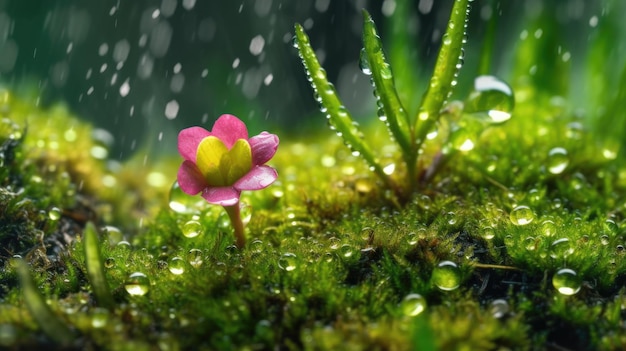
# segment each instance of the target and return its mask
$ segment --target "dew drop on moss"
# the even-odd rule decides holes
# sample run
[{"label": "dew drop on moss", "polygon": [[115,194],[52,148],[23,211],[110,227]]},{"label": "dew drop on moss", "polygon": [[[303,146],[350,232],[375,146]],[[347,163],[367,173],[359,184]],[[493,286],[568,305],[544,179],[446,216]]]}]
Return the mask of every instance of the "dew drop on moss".
[{"label": "dew drop on moss", "polygon": [[541,232],[542,232],[544,236],[550,237],[555,235],[556,231],[556,227],[555,223],[551,220],[544,220],[541,224]]},{"label": "dew drop on moss", "polygon": [[426,302],[425,298],[421,295],[416,293],[411,293],[404,297],[404,298],[400,304],[400,309],[403,315],[409,317],[413,317],[417,316],[423,312],[426,308]]},{"label": "dew drop on moss", "polygon": [[184,260],[180,257],[176,256],[169,260],[168,264],[168,268],[171,273],[176,275],[180,275],[184,273],[185,268],[185,264]]},{"label": "dew drop on moss", "polygon": [[108,269],[113,268],[115,265],[115,259],[111,257],[110,257],[106,259],[105,259],[104,263],[104,267]]},{"label": "dew drop on moss", "polygon": [[492,315],[492,316],[496,318],[500,318],[504,317],[508,313],[510,309],[509,305],[506,300],[502,299],[496,299],[491,302],[489,307],[489,311]]},{"label": "dew drop on moss", "polygon": [[354,252],[354,250],[352,246],[348,244],[343,244],[340,248],[339,250],[341,255],[346,258],[353,256]]},{"label": "dew drop on moss", "polygon": [[97,329],[105,327],[107,325],[109,318],[109,313],[107,309],[105,308],[100,307],[96,307],[92,312],[91,317],[91,323],[92,327]]},{"label": "dew drop on moss", "polygon": [[567,153],[567,150],[561,147],[555,147],[549,151],[547,161],[547,165],[548,171],[552,174],[561,174],[565,170],[569,163],[569,157]]},{"label": "dew drop on moss", "polygon": [[556,240],[551,244],[550,249],[550,256],[555,259],[563,259],[572,254],[574,250],[569,239],[567,238],[561,238]]},{"label": "dew drop on moss", "polygon": [[434,285],[438,287],[440,290],[447,291],[455,290],[459,287],[461,279],[460,271],[456,263],[449,261],[442,261],[433,270],[431,279]]},{"label": "dew drop on moss", "polygon": [[56,207],[52,207],[48,213],[48,218],[52,221],[58,221],[60,218],[62,213],[60,209]]},{"label": "dew drop on moss", "polygon": [[203,263],[203,254],[201,250],[199,249],[190,249],[187,255],[187,257],[189,264],[195,268],[196,268],[200,267]]},{"label": "dew drop on moss", "polygon": [[521,226],[526,225],[530,223],[534,220],[534,214],[532,210],[527,206],[522,205],[516,207],[512,210],[510,214],[510,218],[511,222],[515,225]]},{"label": "dew drop on moss", "polygon": [[143,273],[139,272],[136,272],[131,274],[128,278],[125,283],[125,289],[130,295],[135,296],[142,296],[146,294],[149,290],[150,282],[147,276]]},{"label": "dew drop on moss", "polygon": [[553,285],[558,292],[564,295],[573,295],[579,292],[581,288],[582,282],[581,278],[574,270],[567,268],[563,268],[556,272],[553,277],[552,280]]},{"label": "dew drop on moss", "polygon": [[615,221],[611,219],[607,219],[604,223],[604,229],[605,233],[610,234],[615,234],[619,231],[619,227]]},{"label": "dew drop on moss", "polygon": [[169,197],[169,206],[171,210],[177,213],[182,214],[189,214],[195,212],[197,206],[202,204],[202,202],[198,200],[198,197],[191,196],[183,192],[180,188],[177,181],[175,181],[170,190]]},{"label": "dew drop on moss", "polygon": [[185,237],[189,238],[193,238],[199,235],[202,231],[202,227],[201,223],[195,220],[190,220],[183,224],[182,228],[182,232]]},{"label": "dew drop on moss", "polygon": [[511,117],[514,106],[514,96],[512,88],[505,82],[496,77],[488,75],[483,75],[475,78],[474,83],[474,90],[469,96],[465,103],[464,112],[468,113],[473,117],[481,120],[489,124],[499,124],[508,121]]},{"label": "dew drop on moss", "polygon": [[278,266],[282,269],[289,272],[295,270],[297,267],[297,257],[295,254],[291,253],[285,253],[279,258],[278,262]]},{"label": "dew drop on moss", "polygon": [[486,226],[486,227],[481,228],[480,234],[484,239],[489,240],[493,239],[495,236],[495,232],[494,228],[490,226]]}]

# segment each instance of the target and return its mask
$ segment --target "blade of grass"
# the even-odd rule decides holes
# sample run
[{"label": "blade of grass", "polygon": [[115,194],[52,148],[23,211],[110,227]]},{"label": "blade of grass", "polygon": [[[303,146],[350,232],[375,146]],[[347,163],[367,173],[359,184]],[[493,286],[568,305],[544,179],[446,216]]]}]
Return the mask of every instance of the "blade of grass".
[{"label": "blade of grass", "polygon": [[92,222],[88,222],[85,228],[83,237],[87,274],[97,301],[100,306],[110,309],[114,307],[114,304],[112,296],[104,274],[103,262],[100,254],[98,236],[95,226]]},{"label": "blade of grass", "polygon": [[467,20],[469,9],[469,0],[457,0],[454,3],[446,32],[442,38],[442,44],[438,54],[433,74],[419,109],[416,121],[415,135],[417,148],[418,150],[426,138],[426,134],[431,130],[436,122],[439,118],[441,109],[456,83],[456,78],[460,67],[462,55],[462,49],[466,32]]},{"label": "blade of grass", "polygon": [[375,24],[370,14],[365,10],[363,10],[364,21],[363,32],[363,37],[364,51],[361,58],[362,63],[366,60],[379,104],[379,117],[381,114],[385,116],[385,121],[392,135],[399,144],[405,155],[409,155],[414,153],[410,128],[409,117],[400,100],[395,88],[393,75],[390,66],[387,62],[383,50],[382,43],[378,35]]},{"label": "blade of grass", "polygon": [[309,80],[314,90],[316,100],[320,103],[322,112],[325,113],[331,125],[342,138],[347,145],[364,159],[370,167],[390,188],[395,189],[393,182],[389,176],[384,172],[373,153],[363,139],[362,133],[340,100],[333,85],[327,79],[326,72],[321,66],[312,48],[308,37],[300,24],[295,24],[295,31],[296,38],[294,43],[297,47]]},{"label": "blade of grass", "polygon": [[44,333],[57,343],[64,345],[69,345],[75,338],[73,333],[67,325],[55,315],[46,303],[43,297],[39,292],[30,274],[27,263],[21,259],[16,259],[12,261],[16,267],[25,303],[32,316]]}]

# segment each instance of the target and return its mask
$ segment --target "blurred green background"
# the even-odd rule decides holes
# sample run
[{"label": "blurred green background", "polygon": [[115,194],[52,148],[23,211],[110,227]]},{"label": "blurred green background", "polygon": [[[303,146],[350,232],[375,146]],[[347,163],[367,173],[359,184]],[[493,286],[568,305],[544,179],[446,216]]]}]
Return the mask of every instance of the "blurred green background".
[{"label": "blurred green background", "polygon": [[[414,64],[409,73],[393,66],[396,75],[410,74],[416,83],[406,95],[419,103],[448,18],[452,0],[377,0],[270,0],[220,1],[186,0],[82,1],[0,0],[0,79],[2,84],[31,97],[44,107],[62,101],[76,114],[111,132],[114,137],[112,157],[121,159],[129,157],[138,148],[146,146],[155,152],[173,152],[178,130],[191,125],[203,125],[208,128],[221,113],[233,113],[249,123],[251,132],[278,128],[286,138],[325,128],[327,124],[318,112],[298,56],[291,43],[294,22],[303,24],[319,57],[347,106],[361,121],[373,118],[375,105],[368,77],[359,72],[358,59],[361,46],[362,7],[371,12],[391,55],[405,55],[404,60]],[[489,42],[493,48],[488,73],[498,75],[516,86],[516,79],[533,69],[534,83],[546,88],[549,93],[571,98],[577,108],[586,108],[599,92],[590,92],[589,75],[608,91],[616,89],[624,60],[623,16],[624,4],[620,1],[563,0],[556,1],[519,0],[475,0],[471,14],[465,60],[456,94],[461,98],[467,94],[481,63],[481,50]],[[545,40],[541,50],[522,51],[518,45],[523,35]],[[606,67],[589,70],[589,58],[593,44],[599,50]],[[554,56],[569,64],[553,66]],[[493,18],[493,41],[489,40],[489,25]],[[604,34],[598,31],[610,26]],[[614,37],[599,40],[602,35]]]}]

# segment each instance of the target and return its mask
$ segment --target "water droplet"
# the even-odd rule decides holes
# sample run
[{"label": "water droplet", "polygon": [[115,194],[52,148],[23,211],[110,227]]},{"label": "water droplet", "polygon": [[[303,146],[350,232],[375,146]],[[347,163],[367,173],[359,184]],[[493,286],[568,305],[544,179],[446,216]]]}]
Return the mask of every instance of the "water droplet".
[{"label": "water droplet", "polygon": [[524,240],[524,245],[527,251],[533,251],[537,248],[538,242],[534,237],[526,237]]},{"label": "water droplet", "polygon": [[512,89],[508,84],[496,77],[487,75],[483,75],[475,78],[474,83],[474,90],[469,96],[465,102],[464,111],[473,117],[481,120],[489,124],[499,124],[508,121],[511,117],[514,106],[514,97]]},{"label": "water droplet", "polygon": [[359,66],[362,72],[367,75],[371,75],[372,73],[369,61],[367,57],[367,53],[366,53],[365,49],[361,49],[360,53]]},{"label": "water droplet", "polygon": [[556,224],[551,220],[544,220],[541,224],[541,230],[544,235],[548,237],[552,236],[556,233],[557,227],[556,229]]},{"label": "water droplet", "polygon": [[513,209],[510,214],[510,219],[513,224],[519,226],[526,225],[530,223],[534,220],[534,215],[532,210],[527,206],[518,206]]},{"label": "water droplet", "polygon": [[55,207],[52,207],[48,213],[48,216],[51,221],[58,221],[61,217],[62,212],[59,208]]},{"label": "water droplet", "polygon": [[174,257],[169,261],[168,266],[168,268],[171,273],[177,275],[183,274],[185,269],[185,261],[180,257]]},{"label": "water droplet", "polygon": [[559,147],[555,147],[549,151],[548,156],[547,163],[548,171],[553,174],[561,174],[565,170],[569,163],[569,158],[566,149]]},{"label": "water droplet", "polygon": [[182,232],[185,237],[189,238],[193,238],[199,235],[202,231],[202,224],[199,222],[195,220],[190,220],[185,223],[182,227]]},{"label": "water droplet", "polygon": [[444,45],[450,45],[452,42],[452,38],[446,33],[445,33],[442,38],[442,41]]},{"label": "water droplet", "polygon": [[572,248],[570,240],[567,238],[561,238],[552,242],[550,249],[550,256],[555,259],[563,259],[570,255],[574,252],[574,249]]},{"label": "water droplet", "polygon": [[202,201],[198,201],[198,197],[188,195],[182,191],[179,186],[177,180],[172,186],[170,190],[169,197],[169,206],[171,210],[177,213],[182,214],[190,214],[196,212],[196,208],[202,206]]},{"label": "water droplet", "polygon": [[92,327],[97,329],[105,327],[107,325],[109,318],[109,311],[105,308],[99,307],[97,307],[93,309],[91,316],[91,321]]},{"label": "water droplet", "polygon": [[278,261],[278,267],[282,269],[289,272],[295,270],[297,267],[297,257],[295,254],[291,253],[284,253],[280,258]]},{"label": "water droplet", "polygon": [[503,317],[509,312],[510,308],[506,300],[502,299],[496,299],[491,302],[489,308],[490,313],[492,314],[494,318],[498,318],[498,319]]},{"label": "water droplet", "polygon": [[607,219],[604,223],[604,229],[605,233],[610,234],[614,234],[618,233],[619,229],[619,227],[615,221],[611,219]]},{"label": "water droplet", "polygon": [[495,236],[495,232],[494,228],[490,226],[486,226],[481,229],[481,235],[484,239],[489,240],[493,239]]},{"label": "water droplet", "polygon": [[203,263],[203,254],[201,250],[199,249],[190,249],[187,255],[187,257],[189,264],[195,268],[196,268],[200,267]]},{"label": "water droplet", "polygon": [[150,282],[147,276],[140,272],[136,272],[131,274],[128,278],[125,283],[125,289],[130,295],[135,296],[142,296],[146,294],[149,290]]},{"label": "water droplet", "polygon": [[426,308],[427,304],[425,299],[422,295],[415,293],[407,294],[399,305],[403,315],[409,317],[413,317],[417,316],[423,312]]},{"label": "water droplet", "polygon": [[451,211],[452,212],[448,212],[445,214],[445,218],[448,224],[450,225],[454,225],[458,222],[457,221],[456,213]]},{"label": "water droplet", "polygon": [[449,291],[457,289],[460,285],[461,279],[460,271],[456,263],[449,261],[442,261],[433,270],[431,279],[434,285],[438,287],[441,290],[445,291]]},{"label": "water droplet", "polygon": [[104,263],[104,267],[108,269],[113,268],[115,265],[115,259],[111,257],[109,257],[105,259]]},{"label": "water droplet", "polygon": [[582,283],[582,279],[577,274],[574,270],[567,268],[563,268],[556,272],[553,277],[552,280],[553,285],[558,292],[564,295],[573,295],[579,292],[581,288]]},{"label": "water droplet", "polygon": [[351,245],[347,244],[344,244],[340,247],[339,251],[342,256],[346,258],[352,257],[354,253],[354,250]]}]

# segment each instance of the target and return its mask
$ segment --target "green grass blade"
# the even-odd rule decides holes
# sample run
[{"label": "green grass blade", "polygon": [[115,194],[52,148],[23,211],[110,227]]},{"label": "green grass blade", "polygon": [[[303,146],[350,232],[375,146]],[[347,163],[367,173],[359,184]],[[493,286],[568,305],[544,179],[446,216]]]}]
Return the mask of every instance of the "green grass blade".
[{"label": "green grass blade", "polygon": [[362,157],[378,176],[386,182],[388,186],[393,187],[392,181],[384,172],[373,153],[363,139],[362,133],[340,100],[333,85],[327,79],[326,72],[321,66],[312,48],[308,37],[300,24],[295,24],[295,31],[296,38],[294,43],[297,47],[309,80],[314,90],[316,99],[321,104],[321,109],[326,115],[331,125],[342,138],[348,146]]},{"label": "green grass blade", "polygon": [[426,135],[433,127],[440,115],[440,110],[456,84],[456,79],[460,66],[464,41],[464,37],[466,33],[467,19],[469,11],[469,0],[457,0],[454,3],[446,32],[442,38],[442,44],[438,54],[433,74],[419,109],[416,124],[416,132],[415,137],[418,148],[425,141]]},{"label": "green grass blade", "polygon": [[363,36],[364,52],[362,53],[361,60],[362,67],[368,67],[374,87],[378,101],[379,109],[379,117],[385,121],[392,135],[396,140],[402,149],[404,154],[407,155],[414,153],[410,127],[409,117],[400,100],[395,88],[394,81],[390,66],[387,62],[383,50],[382,43],[378,35],[375,24],[370,14],[365,10],[363,10],[364,21],[363,32]]},{"label": "green grass blade", "polygon": [[56,316],[46,303],[44,298],[39,292],[30,274],[27,263],[21,259],[16,259],[12,261],[16,267],[21,286],[25,304],[34,319],[46,335],[56,342],[63,345],[69,345],[75,338],[74,334],[66,324]]},{"label": "green grass blade", "polygon": [[87,274],[97,301],[100,306],[108,308],[114,308],[114,302],[107,282],[104,273],[103,262],[100,253],[98,235],[95,227],[92,222],[88,222],[85,228],[83,237],[86,263]]}]

